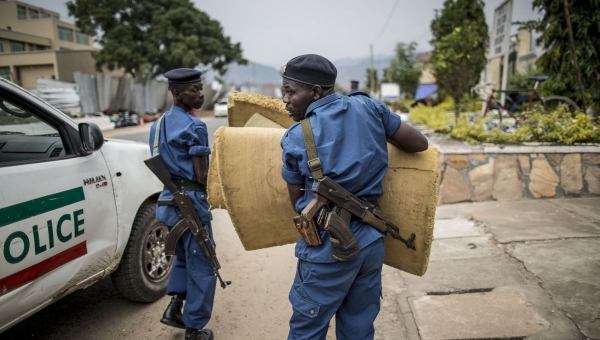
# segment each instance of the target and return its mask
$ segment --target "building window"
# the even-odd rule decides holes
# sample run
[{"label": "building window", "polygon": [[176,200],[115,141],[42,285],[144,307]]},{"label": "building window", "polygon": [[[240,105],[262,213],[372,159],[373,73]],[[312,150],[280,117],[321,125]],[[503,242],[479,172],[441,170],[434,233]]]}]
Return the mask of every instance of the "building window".
[{"label": "building window", "polygon": [[12,81],[10,72],[10,68],[6,67],[1,67],[0,70],[0,78],[2,78],[6,79],[10,81]]},{"label": "building window", "polygon": [[23,42],[12,41],[10,42],[11,52],[21,52],[25,51],[25,47]]},{"label": "building window", "polygon": [[50,18],[52,16],[48,13],[44,12],[41,13],[41,18],[44,19]]},{"label": "building window", "polygon": [[73,42],[73,33],[72,29],[67,28],[59,26],[58,25],[59,40]]},{"label": "building window", "polygon": [[85,45],[89,45],[89,42],[88,35],[80,32],[76,32],[76,41],[78,44]]},{"label": "building window", "polygon": [[53,19],[58,20],[59,20],[59,16],[57,15],[52,15]]},{"label": "building window", "polygon": [[39,19],[39,14],[38,10],[36,10],[29,8],[29,19]]},{"label": "building window", "polygon": [[26,8],[23,6],[18,5],[17,7],[18,15],[18,19],[21,20],[25,20],[27,19],[26,14]]},{"label": "building window", "polygon": [[4,51],[4,43],[2,39],[0,39],[0,53],[3,53]]},{"label": "building window", "polygon": [[533,30],[530,31],[531,37],[530,42],[530,52],[535,52],[537,49],[537,39],[539,38],[540,34]]},{"label": "building window", "polygon": [[37,45],[36,48],[38,51],[43,50],[47,49],[45,47],[41,45]]},{"label": "building window", "polygon": [[35,45],[33,44],[28,44],[28,51],[35,51]]}]

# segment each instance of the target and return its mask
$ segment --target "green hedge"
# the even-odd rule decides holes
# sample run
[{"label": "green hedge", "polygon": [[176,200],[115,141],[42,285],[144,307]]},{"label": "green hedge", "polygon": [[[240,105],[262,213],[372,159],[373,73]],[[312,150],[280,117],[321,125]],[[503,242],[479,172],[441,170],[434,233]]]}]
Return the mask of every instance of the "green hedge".
[{"label": "green hedge", "polygon": [[451,101],[446,101],[435,107],[419,106],[411,110],[410,117],[412,121],[425,125],[433,129],[450,135],[458,139],[474,144],[484,143],[515,144],[526,142],[546,142],[570,145],[576,143],[600,143],[600,125],[598,119],[589,116],[580,111],[574,114],[562,108],[552,112],[547,113],[542,110],[538,109],[522,113],[526,118],[517,128],[507,123],[503,123],[503,128],[490,126],[490,118],[483,119],[477,116],[471,118],[462,113],[455,125],[454,106]]}]

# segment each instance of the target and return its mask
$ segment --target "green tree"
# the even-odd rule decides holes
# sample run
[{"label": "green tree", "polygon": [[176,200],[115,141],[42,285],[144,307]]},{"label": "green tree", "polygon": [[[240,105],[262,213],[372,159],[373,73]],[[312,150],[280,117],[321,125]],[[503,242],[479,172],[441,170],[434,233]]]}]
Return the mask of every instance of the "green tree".
[{"label": "green tree", "polygon": [[[541,34],[537,41],[538,44],[547,48],[543,55],[538,59],[537,64],[538,69],[552,78],[541,85],[548,93],[565,95],[581,103],[582,99],[579,91],[570,43],[564,4],[564,0],[533,0],[533,9],[542,12],[544,16],[539,20],[520,24],[525,27],[536,30]],[[569,15],[572,27],[575,52],[581,73],[582,82],[585,93],[587,106],[592,106],[596,112],[600,112],[600,1],[578,0],[569,0]]]},{"label": "green tree", "polygon": [[391,60],[388,68],[384,71],[385,79],[398,84],[401,90],[406,94],[408,98],[412,99],[417,89],[422,72],[422,68],[416,61],[416,52],[417,42],[411,42],[408,44],[401,42],[396,45],[396,54],[395,58]]},{"label": "green tree", "polygon": [[365,92],[369,92],[372,90],[377,91],[379,82],[377,69],[375,69],[367,68],[366,73]]},{"label": "green tree", "polygon": [[527,65],[523,71],[518,70],[512,75],[507,78],[507,89],[515,89],[519,88],[523,89],[528,88],[533,88],[535,81],[528,79],[532,76],[536,76],[541,73],[536,69],[535,64],[532,63]]},{"label": "green tree", "polygon": [[485,50],[488,37],[488,28],[485,18],[483,0],[445,0],[443,10],[435,10],[435,16],[430,25],[433,38],[431,42],[434,47],[431,59],[433,66],[433,72],[440,88],[452,98],[456,104],[455,113],[458,118],[458,105],[464,94],[468,93],[470,88],[478,82],[480,75],[486,64]]},{"label": "green tree", "polygon": [[102,45],[102,50],[95,55],[97,70],[105,67],[111,70],[122,68],[138,80],[143,81],[174,68],[184,67],[193,68],[199,65],[210,66],[222,76],[231,62],[246,64],[240,44],[231,42],[229,37],[224,35],[223,30],[219,22],[210,18],[207,14],[197,9],[191,1],[187,0],[71,0],[66,3],[70,14],[75,17],[75,24],[83,32],[95,37],[95,41]]}]

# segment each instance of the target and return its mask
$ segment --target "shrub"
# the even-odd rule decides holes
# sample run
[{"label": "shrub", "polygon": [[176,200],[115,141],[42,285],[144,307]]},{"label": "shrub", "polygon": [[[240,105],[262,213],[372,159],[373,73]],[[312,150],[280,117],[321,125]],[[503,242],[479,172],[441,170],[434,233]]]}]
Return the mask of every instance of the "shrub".
[{"label": "shrub", "polygon": [[527,116],[522,125],[519,129],[525,139],[540,142],[558,142],[566,144],[583,143],[600,143],[600,130],[598,122],[598,118],[594,118],[587,115],[580,111],[573,114],[567,111],[565,107],[562,107],[557,110],[549,113],[539,112],[541,111],[533,112]]},{"label": "shrub", "polygon": [[494,126],[492,117],[481,118],[478,114],[469,116],[462,114],[455,125],[452,113],[445,110],[445,108],[451,107],[447,104],[433,107],[418,106],[411,111],[411,120],[425,125],[433,129],[447,133],[453,137],[475,144],[480,143],[496,143],[501,144],[531,142],[546,142],[566,144],[583,143],[600,143],[600,126],[597,118],[590,117],[582,112],[570,113],[563,107],[548,113],[541,110],[535,110],[523,113],[526,118],[517,126],[511,126],[510,122],[505,122],[500,126]]},{"label": "shrub", "polygon": [[403,112],[405,113],[410,111],[409,107],[414,103],[414,100],[410,99],[398,99],[392,103],[392,108],[394,108],[394,111],[398,111]]},{"label": "shrub", "polygon": [[447,109],[451,107],[453,111],[454,106],[451,99],[449,101],[445,101],[436,106],[432,107],[425,106],[420,104],[410,111],[410,119],[418,123],[423,124],[437,131],[444,131],[448,129],[454,121],[452,111]]}]

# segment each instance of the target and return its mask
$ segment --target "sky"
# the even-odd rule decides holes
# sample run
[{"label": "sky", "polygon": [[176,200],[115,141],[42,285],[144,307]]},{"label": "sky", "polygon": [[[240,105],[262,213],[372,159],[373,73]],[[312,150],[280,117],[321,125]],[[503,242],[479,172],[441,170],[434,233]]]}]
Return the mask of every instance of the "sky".
[{"label": "sky", "polygon": [[[430,51],[430,24],[435,14],[435,10],[443,7],[444,0],[305,0],[301,1],[281,0],[192,0],[197,8],[205,12],[212,18],[220,22],[226,35],[234,42],[240,42],[246,59],[279,69],[289,60],[298,55],[312,53],[321,55],[333,61],[369,57],[371,44],[375,55],[393,55],[396,43],[416,41],[420,52]],[[535,19],[539,15],[532,10],[532,0],[514,0],[512,21]],[[20,0],[24,2],[61,13],[61,20],[75,22],[68,15],[64,0]],[[494,10],[506,0],[484,0],[486,20],[491,31]]]}]

